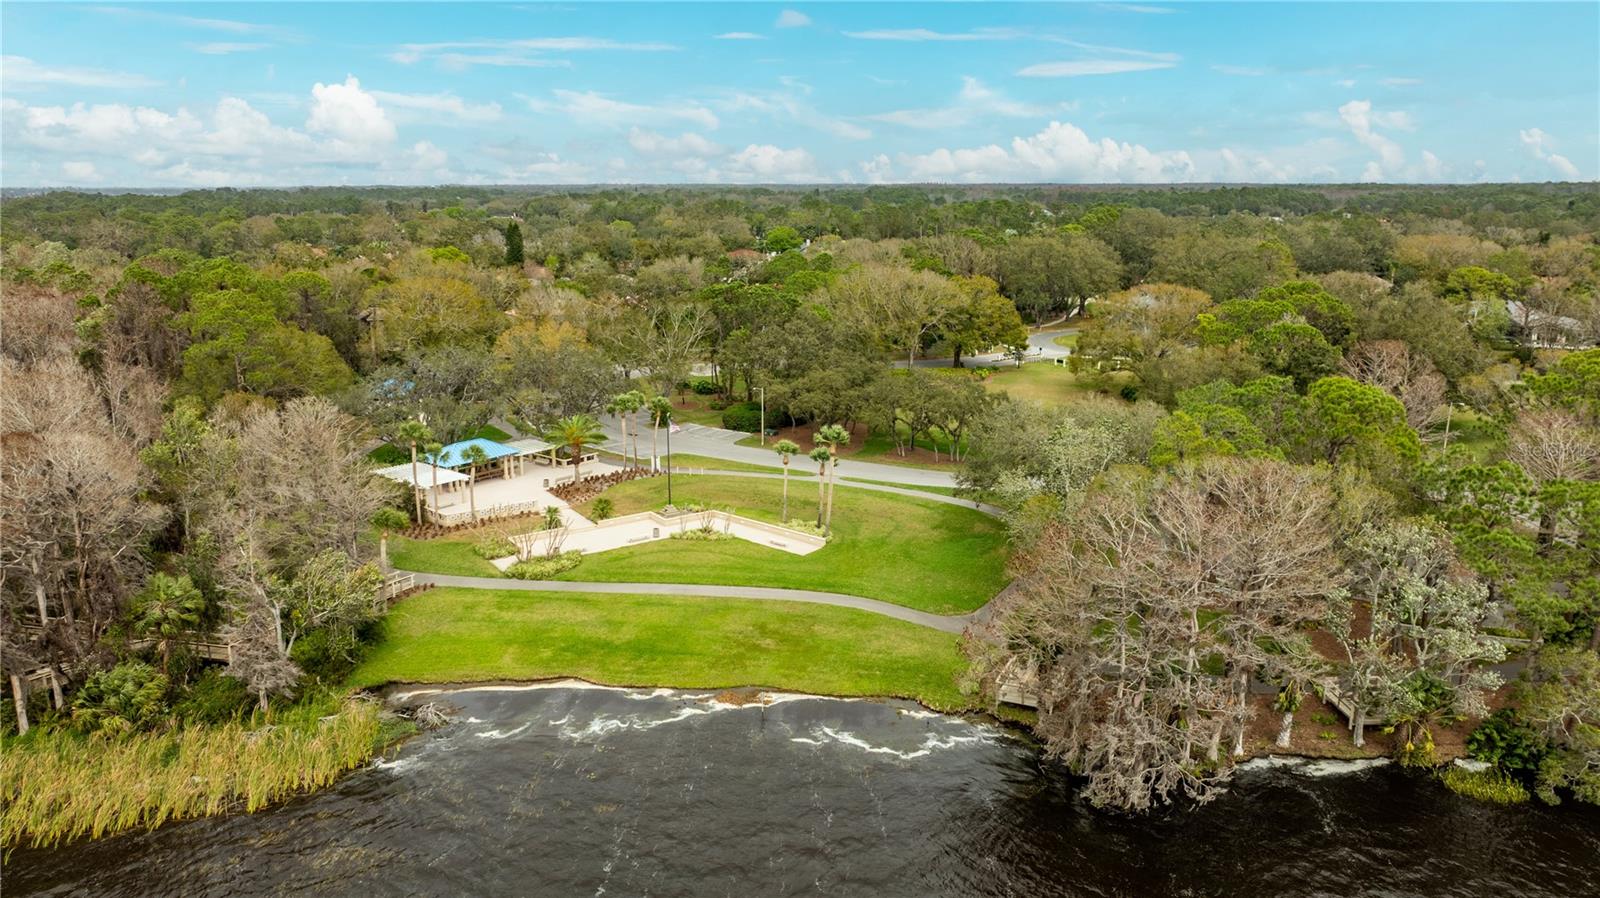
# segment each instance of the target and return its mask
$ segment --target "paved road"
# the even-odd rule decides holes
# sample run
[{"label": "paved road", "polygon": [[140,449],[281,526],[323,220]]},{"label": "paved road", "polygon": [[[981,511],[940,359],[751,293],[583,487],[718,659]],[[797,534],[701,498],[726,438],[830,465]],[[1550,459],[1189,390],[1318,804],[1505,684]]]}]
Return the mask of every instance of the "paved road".
[{"label": "paved road", "polygon": [[589,582],[575,581],[545,581],[458,576],[406,571],[397,572],[414,574],[417,582],[447,587],[554,592],[608,593],[806,602],[856,609],[951,633],[961,633],[975,615],[937,615],[882,601],[829,592],[763,587],[690,584]]},{"label": "paved road", "polygon": [[[679,431],[671,435],[671,448],[674,453],[698,455],[777,469],[782,467],[779,457],[769,448],[738,446],[737,441],[751,434],[696,424],[684,424]],[[910,467],[841,459],[838,466],[839,476],[844,477],[926,486],[955,487],[955,477],[948,472]],[[601,421],[609,441],[600,448],[621,453],[621,430],[616,416],[606,415]],[[647,448],[650,441],[650,432],[646,429],[639,434],[640,447]],[[662,453],[667,453],[666,434],[663,430],[659,443]]]},{"label": "paved road", "polygon": [[[1078,333],[1078,327],[1065,327],[1039,331],[1030,335],[1028,341],[1028,350],[1024,362],[1050,361],[1070,356],[1070,350],[1054,343],[1055,338]],[[995,368],[1016,366],[1015,358],[1003,353],[987,353],[962,357],[963,366],[968,368],[985,367]],[[920,368],[951,367],[952,358],[946,357],[917,359],[915,365]],[[904,359],[893,363],[895,367],[905,367]]]}]

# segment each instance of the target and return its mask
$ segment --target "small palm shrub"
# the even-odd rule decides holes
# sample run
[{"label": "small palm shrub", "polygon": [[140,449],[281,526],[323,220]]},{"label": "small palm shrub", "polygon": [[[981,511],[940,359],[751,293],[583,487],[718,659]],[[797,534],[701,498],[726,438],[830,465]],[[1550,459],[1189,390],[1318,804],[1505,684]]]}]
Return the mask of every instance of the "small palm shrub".
[{"label": "small palm shrub", "polygon": [[515,544],[502,534],[495,534],[473,544],[472,551],[481,558],[491,560],[516,555],[518,550]]},{"label": "small palm shrub", "polygon": [[110,669],[92,673],[73,701],[73,722],[83,731],[119,735],[151,729],[167,715],[166,695],[169,683],[168,678],[144,662],[125,662]]}]

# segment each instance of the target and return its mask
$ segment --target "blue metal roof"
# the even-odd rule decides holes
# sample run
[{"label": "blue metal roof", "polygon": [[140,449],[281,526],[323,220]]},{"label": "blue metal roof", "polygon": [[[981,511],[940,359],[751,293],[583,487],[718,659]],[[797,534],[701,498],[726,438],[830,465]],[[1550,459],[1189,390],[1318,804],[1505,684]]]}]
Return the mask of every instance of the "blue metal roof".
[{"label": "blue metal roof", "polygon": [[437,464],[442,467],[455,468],[469,464],[463,457],[470,446],[479,446],[491,460],[520,454],[518,449],[497,442],[482,438],[474,438],[447,445],[441,450]]}]

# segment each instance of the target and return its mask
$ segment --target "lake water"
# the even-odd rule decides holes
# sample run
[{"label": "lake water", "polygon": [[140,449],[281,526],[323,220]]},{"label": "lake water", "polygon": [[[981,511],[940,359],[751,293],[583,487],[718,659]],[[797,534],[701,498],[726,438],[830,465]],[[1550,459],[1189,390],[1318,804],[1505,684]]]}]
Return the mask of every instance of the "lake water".
[{"label": "lake water", "polygon": [[322,895],[728,896],[1231,896],[1579,896],[1600,894],[1600,814],[1591,808],[1493,807],[1460,799],[1425,776],[1386,766],[1339,773],[1337,765],[1261,766],[1239,773],[1229,794],[1204,807],[1136,818],[1096,812],[1078,797],[1071,778],[1000,727],[929,713],[911,704],[783,697],[769,707],[723,705],[702,694],[564,686],[460,690],[440,699],[458,710],[457,723],[409,742],[394,759],[347,777],[338,786],[259,814],[200,820],[51,851],[15,850],[4,865],[5,895],[250,896],[292,893]]}]

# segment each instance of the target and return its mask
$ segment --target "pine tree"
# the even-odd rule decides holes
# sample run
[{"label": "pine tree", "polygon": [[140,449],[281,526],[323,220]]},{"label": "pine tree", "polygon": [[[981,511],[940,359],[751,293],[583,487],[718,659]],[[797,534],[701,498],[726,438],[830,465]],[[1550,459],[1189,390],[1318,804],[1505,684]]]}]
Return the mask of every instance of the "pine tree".
[{"label": "pine tree", "polygon": [[505,232],[506,251],[505,256],[505,263],[509,266],[521,267],[524,261],[524,250],[522,234],[520,226],[517,222],[513,221],[507,225]]}]

